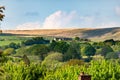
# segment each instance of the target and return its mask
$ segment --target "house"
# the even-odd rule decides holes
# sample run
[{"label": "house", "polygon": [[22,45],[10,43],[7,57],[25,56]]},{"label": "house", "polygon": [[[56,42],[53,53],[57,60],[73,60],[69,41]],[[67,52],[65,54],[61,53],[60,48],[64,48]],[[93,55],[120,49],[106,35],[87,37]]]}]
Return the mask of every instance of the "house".
[{"label": "house", "polygon": [[72,38],[60,37],[56,37],[52,40],[59,41],[68,41],[72,40]]}]

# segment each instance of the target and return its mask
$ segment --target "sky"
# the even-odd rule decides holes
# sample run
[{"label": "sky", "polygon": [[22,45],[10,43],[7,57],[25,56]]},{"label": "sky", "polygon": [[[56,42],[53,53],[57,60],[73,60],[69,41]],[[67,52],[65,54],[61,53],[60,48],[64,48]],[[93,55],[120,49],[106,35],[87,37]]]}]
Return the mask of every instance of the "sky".
[{"label": "sky", "polygon": [[116,27],[120,27],[120,0],[0,0],[0,6],[5,6],[6,10],[4,11],[5,17],[3,21],[1,22],[1,28],[5,30],[9,30],[16,29],[21,30],[40,29],[55,29],[74,28],[103,28]]}]

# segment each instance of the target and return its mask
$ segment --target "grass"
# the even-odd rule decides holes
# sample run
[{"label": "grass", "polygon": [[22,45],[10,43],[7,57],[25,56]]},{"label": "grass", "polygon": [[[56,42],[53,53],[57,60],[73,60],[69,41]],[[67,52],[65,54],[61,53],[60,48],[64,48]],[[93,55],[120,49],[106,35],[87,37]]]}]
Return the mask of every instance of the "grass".
[{"label": "grass", "polygon": [[4,46],[10,44],[12,42],[16,43],[20,43],[22,41],[20,40],[19,40],[7,41],[9,40],[5,41],[0,41],[0,46]]},{"label": "grass", "polygon": [[2,46],[10,44],[12,42],[17,43],[21,43],[23,41],[29,39],[26,37],[14,36],[0,36],[0,46]]}]

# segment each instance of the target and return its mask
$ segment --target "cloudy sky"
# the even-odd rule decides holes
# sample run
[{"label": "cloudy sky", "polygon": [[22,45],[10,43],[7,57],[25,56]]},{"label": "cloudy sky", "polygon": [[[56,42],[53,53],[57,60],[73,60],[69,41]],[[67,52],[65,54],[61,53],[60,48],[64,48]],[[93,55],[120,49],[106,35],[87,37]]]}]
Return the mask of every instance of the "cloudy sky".
[{"label": "cloudy sky", "polygon": [[56,28],[54,29],[65,28],[94,28],[113,27],[120,27],[120,0],[0,0],[0,6],[4,6],[6,7],[5,14],[6,15],[4,20],[1,24],[2,29],[51,29]]}]

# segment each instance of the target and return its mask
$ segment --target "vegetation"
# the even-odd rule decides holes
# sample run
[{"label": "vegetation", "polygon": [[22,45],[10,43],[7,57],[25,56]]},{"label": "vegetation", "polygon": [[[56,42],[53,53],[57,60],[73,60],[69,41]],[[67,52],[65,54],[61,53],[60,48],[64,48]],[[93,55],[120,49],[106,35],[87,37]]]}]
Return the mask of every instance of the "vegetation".
[{"label": "vegetation", "polygon": [[[120,61],[119,57],[120,49],[120,41],[111,40],[107,40],[102,42],[97,42],[87,41],[83,39],[78,40],[72,39],[74,40],[64,41],[66,40],[58,41],[54,41],[47,40],[42,37],[25,38],[21,37],[16,37],[12,39],[8,37],[2,37],[5,41],[5,38],[12,41],[12,40],[16,39],[17,40],[22,40],[18,43],[12,42],[9,44],[5,45],[1,45],[0,50],[0,80],[48,80],[78,80],[78,77],[81,72],[84,72],[92,76],[92,80],[119,80],[120,78],[119,73],[120,75]],[[46,44],[45,41],[49,41]]]},{"label": "vegetation", "polygon": [[3,10],[5,10],[5,7],[4,6],[0,6],[0,21],[2,21],[5,15],[3,14]]}]

